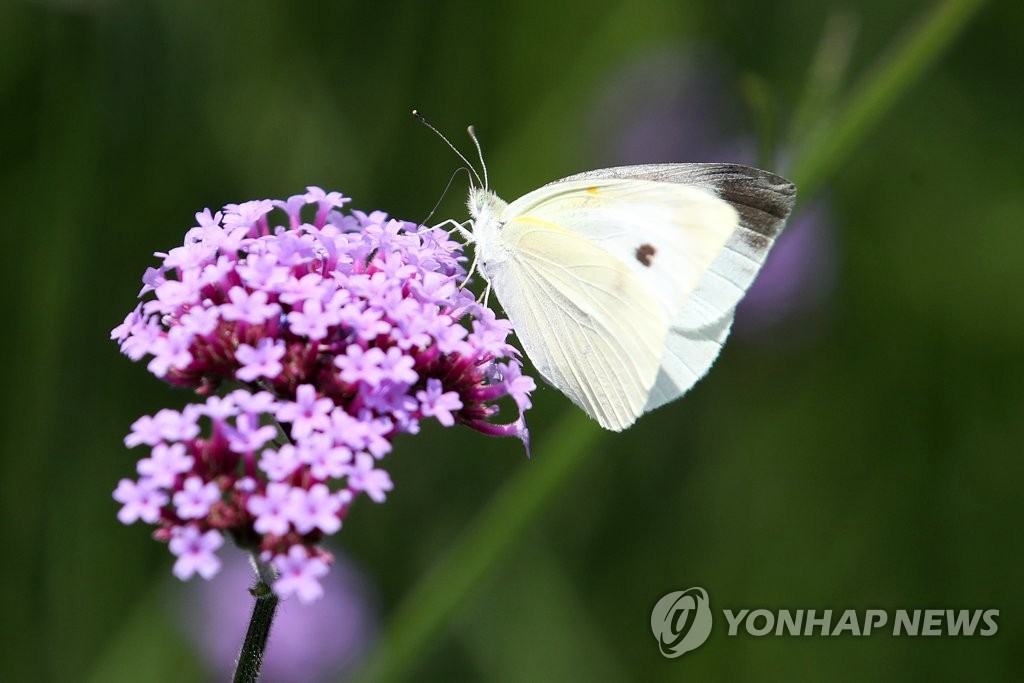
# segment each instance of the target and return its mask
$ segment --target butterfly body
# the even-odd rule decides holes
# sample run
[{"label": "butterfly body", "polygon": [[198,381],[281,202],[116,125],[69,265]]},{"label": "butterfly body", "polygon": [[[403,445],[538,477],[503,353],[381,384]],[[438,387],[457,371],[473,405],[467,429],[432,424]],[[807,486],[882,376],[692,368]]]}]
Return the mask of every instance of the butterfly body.
[{"label": "butterfly body", "polygon": [[501,235],[502,226],[501,216],[509,204],[490,191],[476,188],[471,191],[468,204],[473,223],[472,237],[474,242],[478,261],[478,266],[488,282],[492,282],[492,271],[508,260],[510,253]]},{"label": "butterfly body", "polygon": [[473,189],[468,200],[478,266],[507,314],[526,353],[542,376],[603,426],[618,431],[632,424],[640,415],[682,395],[709,369],[728,333],[736,304],[752,281],[792,207],[796,189],[784,179],[756,169],[728,164],[668,164],[602,169],[553,182],[508,204],[487,189]]}]

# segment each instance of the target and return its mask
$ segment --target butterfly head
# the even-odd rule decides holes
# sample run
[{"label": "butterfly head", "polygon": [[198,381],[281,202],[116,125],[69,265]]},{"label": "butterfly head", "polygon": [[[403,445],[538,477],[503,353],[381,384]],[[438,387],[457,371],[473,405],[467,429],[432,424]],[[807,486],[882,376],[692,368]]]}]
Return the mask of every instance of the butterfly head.
[{"label": "butterfly head", "polygon": [[475,187],[471,187],[467,203],[469,212],[475,223],[485,222],[495,219],[505,207],[505,202],[492,192],[486,189]]}]

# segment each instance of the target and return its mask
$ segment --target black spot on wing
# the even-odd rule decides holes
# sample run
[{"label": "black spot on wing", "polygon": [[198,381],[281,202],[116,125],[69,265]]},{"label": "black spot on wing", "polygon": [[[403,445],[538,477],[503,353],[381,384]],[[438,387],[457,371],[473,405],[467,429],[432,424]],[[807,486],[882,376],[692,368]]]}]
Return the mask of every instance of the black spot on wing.
[{"label": "black spot on wing", "polygon": [[647,267],[651,266],[653,256],[656,254],[656,249],[651,245],[646,243],[641,245],[636,249],[635,258],[643,265]]}]

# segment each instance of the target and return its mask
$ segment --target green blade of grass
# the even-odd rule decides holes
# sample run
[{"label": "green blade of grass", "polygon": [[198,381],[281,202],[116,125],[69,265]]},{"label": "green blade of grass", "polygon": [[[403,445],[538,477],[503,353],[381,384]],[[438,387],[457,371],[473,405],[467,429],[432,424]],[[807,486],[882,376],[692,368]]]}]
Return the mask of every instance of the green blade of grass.
[{"label": "green blade of grass", "polygon": [[579,411],[573,410],[544,441],[544,453],[538,455],[507,484],[449,551],[419,583],[397,610],[388,629],[372,654],[359,680],[366,681],[383,681],[400,679],[421,655],[426,646],[456,612],[461,603],[512,547],[521,534],[554,498],[555,494],[593,450],[602,431]]}]

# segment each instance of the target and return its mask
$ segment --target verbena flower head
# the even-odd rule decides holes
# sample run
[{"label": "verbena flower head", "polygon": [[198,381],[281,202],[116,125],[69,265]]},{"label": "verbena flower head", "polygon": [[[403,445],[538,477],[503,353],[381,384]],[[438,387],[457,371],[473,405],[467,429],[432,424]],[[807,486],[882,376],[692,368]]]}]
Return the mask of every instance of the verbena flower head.
[{"label": "verbena flower head", "polygon": [[[364,496],[383,503],[393,483],[380,463],[399,433],[417,433],[424,418],[449,426],[461,423],[487,434],[529,439],[522,413],[529,407],[533,380],[522,375],[517,351],[505,341],[512,328],[458,286],[465,274],[461,246],[442,231],[389,219],[385,213],[344,212],[347,197],[313,187],[284,201],[258,200],[195,214],[198,224],[186,233],[183,245],[158,255],[163,263],[146,271],[140,296],[144,299],[111,334],[123,352],[172,385],[190,388],[205,399],[180,411],[163,410],[135,421],[125,445],[147,447],[147,455],[137,463],[138,479],[122,479],[113,496],[123,506],[117,517],[127,525],[138,520],[157,525],[156,538],[167,541],[177,560],[173,572],[181,579],[216,574],[220,564],[216,554],[226,533],[240,546],[256,550],[279,571],[274,592],[308,601],[321,596],[320,581],[332,558],[318,543],[339,530],[349,508]],[[498,400],[507,397],[518,407],[518,417],[510,422],[498,422]]]}]

